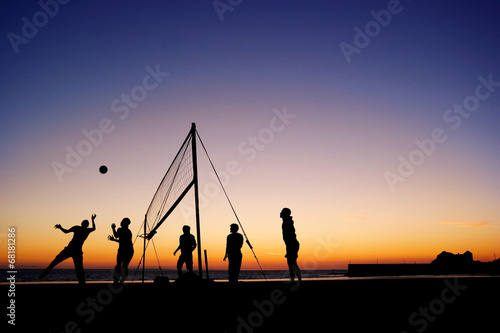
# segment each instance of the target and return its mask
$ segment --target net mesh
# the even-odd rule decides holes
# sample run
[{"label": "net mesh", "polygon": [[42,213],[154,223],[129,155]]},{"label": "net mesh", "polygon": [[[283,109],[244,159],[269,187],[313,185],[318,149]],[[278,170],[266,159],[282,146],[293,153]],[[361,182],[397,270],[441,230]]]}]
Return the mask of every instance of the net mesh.
[{"label": "net mesh", "polygon": [[162,180],[154,196],[146,213],[147,226],[150,231],[150,239],[156,231],[156,230],[172,211],[193,184],[194,175],[193,168],[192,147],[191,143],[193,138],[191,132],[184,142]]}]

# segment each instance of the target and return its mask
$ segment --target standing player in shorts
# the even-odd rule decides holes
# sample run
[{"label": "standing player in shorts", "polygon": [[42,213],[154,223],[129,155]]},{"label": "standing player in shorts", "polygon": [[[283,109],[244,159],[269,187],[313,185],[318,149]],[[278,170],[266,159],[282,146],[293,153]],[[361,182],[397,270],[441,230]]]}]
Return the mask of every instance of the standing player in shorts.
[{"label": "standing player in shorts", "polygon": [[229,283],[233,284],[237,283],[240,271],[242,260],[242,255],[241,250],[244,240],[242,235],[238,232],[239,228],[238,224],[230,224],[230,233],[227,237],[226,246],[226,252],[223,260],[229,259],[228,269],[229,273]]},{"label": "standing player in shorts", "polygon": [[182,229],[184,234],[180,236],[179,241],[179,247],[174,251],[174,257],[180,249],[181,253],[179,257],[177,264],[178,276],[180,277],[182,274],[182,267],[185,262],[187,268],[189,272],[193,272],[193,257],[192,253],[196,247],[196,241],[194,236],[190,232],[190,227],[186,225]]},{"label": "standing player in shorts", "polygon": [[289,208],[283,208],[280,214],[280,219],[281,217],[283,221],[282,226],[283,239],[285,243],[286,247],[286,256],[290,274],[291,281],[293,282],[296,275],[301,282],[301,272],[299,267],[297,263],[298,253],[300,245],[297,239],[294,226],[294,222]]},{"label": "standing player in shorts", "polygon": [[129,228],[131,222],[129,218],[125,217],[120,223],[120,228],[116,229],[116,225],[113,223],[111,226],[113,232],[113,236],[108,236],[108,239],[119,243],[119,246],[117,256],[117,265],[115,266],[114,277],[114,284],[124,283],[128,275],[128,266],[133,256],[134,252],[133,244],[132,239],[132,234]]}]

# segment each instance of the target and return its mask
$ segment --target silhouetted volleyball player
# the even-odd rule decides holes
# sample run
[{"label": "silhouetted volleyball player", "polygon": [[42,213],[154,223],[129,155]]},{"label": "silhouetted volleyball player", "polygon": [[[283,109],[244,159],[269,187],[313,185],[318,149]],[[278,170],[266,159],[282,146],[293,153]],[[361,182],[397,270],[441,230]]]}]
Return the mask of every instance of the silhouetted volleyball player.
[{"label": "silhouetted volleyball player", "polygon": [[74,234],[72,239],[69,243],[56,257],[42,273],[40,274],[39,279],[43,278],[59,263],[71,257],[73,260],[77,277],[79,284],[84,285],[85,283],[85,278],[83,264],[83,257],[82,246],[90,233],[96,230],[94,219],[96,216],[94,213],[91,217],[92,223],[92,228],[88,228],[89,224],[88,220],[82,221],[81,226],[74,226],[69,229],[63,228],[60,224],[56,224],[55,228],[60,230],[65,233],[73,232]]},{"label": "silhouetted volleyball player", "polygon": [[230,233],[227,237],[226,247],[226,251],[225,256],[223,260],[229,259],[228,267],[229,273],[229,283],[237,283],[241,266],[242,261],[242,257],[241,248],[243,244],[243,236],[237,232],[239,230],[239,226],[236,224],[230,224]]},{"label": "silhouetted volleyball player", "polygon": [[187,270],[192,273],[193,267],[193,257],[192,253],[196,247],[196,241],[194,236],[190,232],[190,227],[186,225],[182,228],[184,234],[180,236],[179,241],[179,247],[174,251],[174,257],[180,249],[181,253],[179,257],[177,264],[178,276],[180,277],[182,274],[182,267],[185,262]]},{"label": "silhouetted volleyball player", "polygon": [[131,222],[129,218],[123,218],[120,224],[120,228],[116,229],[116,225],[113,223],[111,226],[113,232],[113,236],[108,236],[109,240],[118,242],[119,246],[117,254],[117,264],[115,268],[114,277],[114,283],[116,284],[119,282],[123,283],[126,279],[128,275],[128,266],[134,254],[134,250],[132,240],[132,233],[128,227]]},{"label": "silhouetted volleyball player", "polygon": [[291,281],[294,281],[296,274],[300,282],[301,278],[301,272],[299,267],[297,263],[298,253],[300,245],[296,237],[293,219],[291,215],[291,210],[288,208],[283,208],[280,215],[283,221],[282,225],[283,239],[285,243],[286,247],[286,253],[287,263],[288,263]]}]

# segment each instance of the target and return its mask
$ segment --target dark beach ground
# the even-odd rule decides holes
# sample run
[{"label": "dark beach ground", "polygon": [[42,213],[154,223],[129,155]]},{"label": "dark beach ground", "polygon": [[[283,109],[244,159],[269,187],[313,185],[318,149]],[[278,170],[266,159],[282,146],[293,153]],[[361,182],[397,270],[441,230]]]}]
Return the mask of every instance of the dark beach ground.
[{"label": "dark beach ground", "polygon": [[[489,332],[498,331],[498,323],[500,291],[500,277],[440,276],[436,277],[380,278],[340,278],[328,280],[309,280],[293,283],[280,281],[260,282],[241,282],[236,286],[231,286],[226,282],[186,284],[169,283],[163,286],[135,283],[115,288],[109,283],[88,283],[84,289],[73,283],[15,284],[15,329],[24,332],[140,332],[158,331],[165,332],[411,332]],[[9,285],[1,284],[0,291],[4,296],[3,311],[8,314],[7,306]],[[3,321],[10,320],[4,314]]]}]

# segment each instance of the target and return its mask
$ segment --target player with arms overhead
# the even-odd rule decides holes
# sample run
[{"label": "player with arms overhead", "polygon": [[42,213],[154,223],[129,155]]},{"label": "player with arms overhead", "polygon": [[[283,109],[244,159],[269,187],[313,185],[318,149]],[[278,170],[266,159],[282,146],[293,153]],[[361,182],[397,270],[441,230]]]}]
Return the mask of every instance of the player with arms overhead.
[{"label": "player with arms overhead", "polygon": [[89,223],[88,219],[81,222],[81,226],[74,226],[69,229],[63,228],[60,224],[56,224],[55,228],[60,230],[65,233],[74,232],[73,237],[69,243],[55,258],[44,271],[40,274],[39,279],[43,278],[57,265],[63,261],[71,257],[73,260],[78,281],[80,285],[85,285],[85,278],[83,264],[83,255],[82,246],[90,233],[96,230],[95,221],[96,216],[94,213],[91,217],[92,223],[92,227],[88,229]]}]

